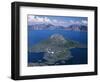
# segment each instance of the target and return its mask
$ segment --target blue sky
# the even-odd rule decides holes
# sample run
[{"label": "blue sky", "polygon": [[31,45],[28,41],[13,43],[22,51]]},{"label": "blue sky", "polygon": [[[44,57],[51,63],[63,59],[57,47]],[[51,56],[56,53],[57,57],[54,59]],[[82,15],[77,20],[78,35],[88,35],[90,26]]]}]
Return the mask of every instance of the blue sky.
[{"label": "blue sky", "polygon": [[29,24],[42,23],[50,23],[54,25],[58,25],[67,26],[71,24],[80,24],[87,25],[88,23],[88,18],[86,17],[79,17],[65,16],[56,16],[42,15],[28,15],[28,24],[31,25]]}]

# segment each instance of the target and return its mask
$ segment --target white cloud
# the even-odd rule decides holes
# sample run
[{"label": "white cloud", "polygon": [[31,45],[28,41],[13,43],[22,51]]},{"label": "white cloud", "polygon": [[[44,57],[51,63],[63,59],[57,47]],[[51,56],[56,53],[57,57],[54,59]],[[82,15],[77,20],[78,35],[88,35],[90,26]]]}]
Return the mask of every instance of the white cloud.
[{"label": "white cloud", "polygon": [[53,22],[47,17],[42,17],[31,15],[32,16],[28,16],[28,23],[32,25],[34,23],[45,23],[45,22],[49,23]]},{"label": "white cloud", "polygon": [[81,21],[83,25],[84,24],[87,25],[88,23],[88,21],[87,20],[83,20]]},{"label": "white cloud", "polygon": [[44,22],[44,18],[42,17],[40,17],[36,16],[34,20],[34,22]]},{"label": "white cloud", "polygon": [[70,25],[73,24],[85,25],[89,24],[88,23],[88,21],[86,20],[82,20],[80,21],[76,20],[78,21],[70,20],[69,23]]},{"label": "white cloud", "polygon": [[51,23],[51,21],[48,17],[44,17],[44,21],[42,22],[46,22]]},{"label": "white cloud", "polygon": [[28,16],[28,20],[29,22],[33,21],[33,20],[35,16],[34,15],[30,15]]},{"label": "white cloud", "polygon": [[31,25],[35,24],[36,23],[48,23],[58,26],[56,25],[67,26],[74,24],[80,24],[87,25],[88,21],[87,23],[87,20],[78,21],[72,20],[64,21],[53,19],[52,20],[49,18],[45,16],[45,17],[36,16],[32,15],[29,15],[28,18],[28,24]]},{"label": "white cloud", "polygon": [[57,23],[59,22],[55,19],[53,20],[52,21],[52,22]]},{"label": "white cloud", "polygon": [[68,21],[72,24],[74,24],[75,21],[73,20]]},{"label": "white cloud", "polygon": [[73,24],[81,24],[81,22],[79,21],[70,20],[70,22],[68,23]]}]

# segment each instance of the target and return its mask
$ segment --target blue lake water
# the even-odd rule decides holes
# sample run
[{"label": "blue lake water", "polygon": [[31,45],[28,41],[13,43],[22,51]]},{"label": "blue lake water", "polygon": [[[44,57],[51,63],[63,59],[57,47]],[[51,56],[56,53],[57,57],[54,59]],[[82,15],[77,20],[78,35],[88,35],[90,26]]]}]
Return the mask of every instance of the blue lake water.
[{"label": "blue lake water", "polygon": [[[51,35],[56,34],[60,34],[64,36],[64,38],[74,40],[79,42],[83,44],[86,44],[87,46],[87,32],[73,31],[59,30],[34,30],[28,29],[28,47],[31,47],[43,40],[45,40],[51,36]],[[87,64],[88,63],[87,60],[88,59],[87,56],[88,58],[87,52],[87,48],[74,48],[70,50],[73,57],[69,60],[68,59],[64,65],[67,64],[65,65],[70,65],[73,64],[71,65],[78,64]],[[32,53],[28,52],[28,63],[33,62],[38,62],[39,59],[40,61],[43,57],[43,54],[45,53]],[[62,65],[64,64],[59,63]]]}]

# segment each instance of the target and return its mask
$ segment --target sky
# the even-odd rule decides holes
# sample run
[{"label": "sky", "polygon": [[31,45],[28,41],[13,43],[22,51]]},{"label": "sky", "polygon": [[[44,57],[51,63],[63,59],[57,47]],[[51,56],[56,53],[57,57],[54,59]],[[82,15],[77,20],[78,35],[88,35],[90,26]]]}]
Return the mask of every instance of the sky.
[{"label": "sky", "polygon": [[48,23],[58,26],[56,25],[64,26],[68,26],[74,24],[78,24],[87,25],[88,23],[88,18],[86,17],[80,17],[66,16],[53,16],[49,15],[51,16],[47,15],[28,15],[28,25],[31,25],[44,23]]}]

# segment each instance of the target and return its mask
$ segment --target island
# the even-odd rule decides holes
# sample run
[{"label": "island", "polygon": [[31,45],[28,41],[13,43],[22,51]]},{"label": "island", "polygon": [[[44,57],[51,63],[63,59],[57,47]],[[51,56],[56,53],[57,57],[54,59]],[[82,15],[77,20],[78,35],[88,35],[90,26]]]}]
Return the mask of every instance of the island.
[{"label": "island", "polygon": [[71,55],[71,53],[70,49],[75,48],[86,48],[86,45],[82,44],[79,43],[79,42],[68,39],[65,39],[63,35],[59,34],[54,34],[52,35],[48,38],[47,39],[40,42],[36,44],[30,48],[29,47],[28,52],[32,52],[37,53],[44,52],[44,54],[43,59],[46,61],[42,62],[41,61],[43,60],[39,60],[39,62],[33,62],[28,64],[28,66],[40,66],[51,65],[55,65],[60,64],[56,62],[61,61],[63,63],[65,63],[65,61],[70,59],[74,56]]}]

